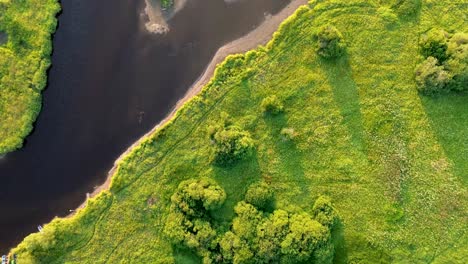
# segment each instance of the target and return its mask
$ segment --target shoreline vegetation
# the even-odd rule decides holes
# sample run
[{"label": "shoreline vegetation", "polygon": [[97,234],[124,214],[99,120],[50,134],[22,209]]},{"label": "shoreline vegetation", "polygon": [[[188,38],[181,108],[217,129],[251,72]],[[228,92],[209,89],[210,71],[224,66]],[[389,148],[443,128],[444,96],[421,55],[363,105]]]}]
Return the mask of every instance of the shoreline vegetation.
[{"label": "shoreline vegetation", "polygon": [[[297,8],[308,3],[309,0],[293,0],[277,14],[269,17],[260,25],[246,35],[227,44],[218,49],[214,56],[201,75],[187,91],[185,95],[179,99],[167,116],[156,125],[151,130],[141,137],[116,159],[113,166],[109,171],[105,182],[97,187],[91,193],[87,194],[87,199],[92,198],[104,190],[109,188],[113,175],[115,174],[120,162],[144,141],[150,137],[161,128],[171,121],[180,109],[186,103],[199,94],[204,86],[209,82],[218,66],[230,55],[247,52],[261,45],[265,45],[270,41],[273,34],[284,19],[292,15]],[[82,208],[86,205],[87,201],[86,199],[81,205],[67,217],[73,216],[77,210]]]},{"label": "shoreline vegetation", "polygon": [[0,155],[4,155],[22,147],[24,140],[30,133],[41,109],[42,91],[47,85],[47,71],[51,64],[50,58],[52,51],[52,36],[57,26],[57,15],[60,11],[60,6],[57,0],[34,0],[22,1],[0,0]]},{"label": "shoreline vegetation", "polygon": [[[422,61],[418,46],[420,35],[436,26],[450,32],[468,32],[465,19],[466,7],[461,1],[422,2],[417,0],[393,1],[311,1],[284,21],[268,43],[244,54],[230,55],[216,67],[213,76],[193,98],[181,101],[164,122],[136,143],[116,162],[108,188],[86,202],[86,206],[68,218],[56,218],[39,233],[32,234],[11,251],[23,263],[200,263],[202,256],[206,263],[241,263],[252,251],[256,254],[272,253],[271,258],[280,250],[281,261],[295,260],[326,259],[325,263],[385,263],[406,262],[463,263],[468,257],[468,245],[466,215],[467,201],[464,169],[467,161],[454,158],[459,153],[466,153],[467,93],[450,94],[443,99],[426,97],[418,93],[414,77],[415,66]],[[330,236],[317,222],[324,223],[334,221]],[[228,157],[229,164],[213,162],[219,154]],[[265,212],[260,212],[247,202],[266,206]],[[268,186],[273,194],[260,188],[252,191],[248,186]],[[312,237],[313,243],[301,244],[303,237]],[[331,208],[329,201],[333,203],[332,214],[320,214]],[[266,243],[271,235],[282,240]],[[302,228],[298,219],[309,224]],[[172,237],[163,234],[169,230]]]}]

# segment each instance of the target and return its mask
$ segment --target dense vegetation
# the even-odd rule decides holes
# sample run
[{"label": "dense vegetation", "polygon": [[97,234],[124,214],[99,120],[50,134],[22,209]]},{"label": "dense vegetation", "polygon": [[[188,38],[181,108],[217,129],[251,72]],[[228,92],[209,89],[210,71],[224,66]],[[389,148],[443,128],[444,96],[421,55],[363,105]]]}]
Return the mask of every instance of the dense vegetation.
[{"label": "dense vegetation", "polygon": [[208,179],[182,181],[176,192],[171,198],[171,211],[167,218],[164,231],[175,247],[189,248],[203,258],[203,263],[297,263],[301,262],[332,263],[334,252],[330,234],[330,229],[334,227],[338,217],[328,198],[320,196],[313,208],[317,220],[304,212],[292,214],[282,210],[276,210],[271,214],[263,211],[267,204],[272,201],[273,197],[269,185],[263,182],[253,184],[248,190],[244,201],[239,202],[234,209],[236,216],[233,220],[229,231],[223,233],[221,223],[212,217],[211,213],[222,206],[226,197],[224,190],[212,180]]},{"label": "dense vegetation", "polygon": [[426,58],[416,69],[416,80],[419,90],[426,95],[432,95],[452,91],[464,91],[468,90],[468,33],[459,33],[451,34],[439,29],[433,29],[428,33],[423,35],[420,43],[422,55]]},{"label": "dense vegetation", "polygon": [[33,123],[41,109],[41,92],[46,84],[46,72],[50,65],[50,55],[52,50],[51,35],[56,29],[56,15],[60,8],[57,0],[0,0],[0,36],[0,59],[0,156],[22,146],[24,138],[31,132]]},{"label": "dense vegetation", "polygon": [[[185,105],[169,123],[147,138],[118,164],[110,189],[89,201],[87,206],[71,218],[54,220],[40,233],[30,235],[12,251],[22,263],[200,263],[202,259],[230,263],[259,263],[275,260],[285,263],[326,263],[332,260],[336,263],[464,263],[468,258],[467,213],[468,129],[468,96],[465,90],[428,97],[419,92],[415,69],[426,59],[420,44],[423,36],[435,28],[448,32],[450,37],[468,32],[467,7],[464,1],[372,0],[325,0],[311,2],[285,21],[268,45],[242,55],[231,56],[219,66],[213,78],[200,94]],[[319,55],[319,32],[330,25],[336,29],[341,43],[345,44],[345,52],[332,59]],[[283,110],[276,114],[264,113],[279,107]],[[217,155],[227,162],[216,163]]]}]

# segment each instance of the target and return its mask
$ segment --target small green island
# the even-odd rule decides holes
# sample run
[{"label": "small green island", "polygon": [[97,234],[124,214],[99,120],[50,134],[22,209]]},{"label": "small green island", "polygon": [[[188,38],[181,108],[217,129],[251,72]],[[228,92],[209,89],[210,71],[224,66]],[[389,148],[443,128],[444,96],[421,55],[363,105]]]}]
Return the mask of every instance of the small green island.
[{"label": "small green island", "polygon": [[[283,22],[268,44],[246,53],[228,56],[217,68],[213,77],[200,93],[184,104],[171,120],[143,139],[118,162],[109,189],[88,200],[86,206],[67,218],[56,218],[40,231],[27,237],[9,253],[16,256],[19,264],[30,263],[205,263],[465,263],[468,258],[467,188],[468,174],[468,25],[466,0],[312,0]],[[19,147],[40,107],[40,91],[45,85],[45,72],[50,63],[50,35],[55,28],[56,1],[13,1],[2,4],[1,31],[8,35],[8,43],[1,47],[0,153]],[[28,3],[43,15],[17,11]],[[37,19],[36,23],[21,23],[24,16]]]},{"label": "small green island", "polygon": [[32,131],[34,123],[41,109],[41,91],[45,88],[47,81],[47,71],[50,65],[50,57],[52,50],[51,36],[55,31],[57,22],[56,14],[61,10],[57,0],[29,0],[25,1],[13,0],[0,0],[0,156],[17,149],[23,145],[24,138]]}]

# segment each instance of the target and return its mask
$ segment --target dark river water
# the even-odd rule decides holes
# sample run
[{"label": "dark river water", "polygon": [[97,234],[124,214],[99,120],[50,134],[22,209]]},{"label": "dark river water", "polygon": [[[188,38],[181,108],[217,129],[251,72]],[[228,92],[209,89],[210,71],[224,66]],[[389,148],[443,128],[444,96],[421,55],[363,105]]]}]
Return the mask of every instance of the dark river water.
[{"label": "dark river water", "polygon": [[49,84],[43,95],[43,109],[36,123],[34,132],[28,137],[24,148],[8,155],[0,161],[0,252],[4,253],[31,232],[37,232],[36,225],[48,222],[55,216],[64,216],[79,205],[93,188],[103,182],[114,161],[125,149],[162,119],[203,71],[220,46],[247,33],[263,21],[265,13],[275,14],[290,1],[286,0],[241,0],[228,4],[221,0],[188,0],[187,5],[170,22],[171,31],[165,35],[148,34],[144,28],[144,0],[62,0],[63,12],[59,17],[59,27],[54,39],[53,66],[49,73]]}]

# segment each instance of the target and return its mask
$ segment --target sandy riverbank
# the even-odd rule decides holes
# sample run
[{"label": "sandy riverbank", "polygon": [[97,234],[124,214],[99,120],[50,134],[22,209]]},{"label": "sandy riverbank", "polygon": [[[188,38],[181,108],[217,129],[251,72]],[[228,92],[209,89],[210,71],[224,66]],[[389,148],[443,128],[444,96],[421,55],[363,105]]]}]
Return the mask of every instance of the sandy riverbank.
[{"label": "sandy riverbank", "polygon": [[[271,39],[273,34],[278,28],[282,21],[294,13],[295,10],[302,5],[307,4],[309,0],[293,0],[288,5],[275,15],[267,17],[265,21],[255,29],[243,37],[240,38],[225,45],[219,49],[203,73],[187,92],[184,97],[179,100],[173,108],[171,112],[150,131],[143,136],[133,144],[115,161],[112,169],[108,172],[108,176],[105,182],[96,188],[91,194],[87,194],[87,198],[94,197],[102,191],[108,189],[110,185],[111,179],[115,172],[119,163],[125,156],[129,154],[132,149],[137,146],[146,138],[152,134],[158,129],[172,119],[179,108],[185,103],[200,92],[202,88],[206,85],[213,75],[217,65],[223,61],[228,55],[239,53],[243,53],[256,48],[260,45],[264,45]],[[85,207],[86,201],[77,208]]]}]

